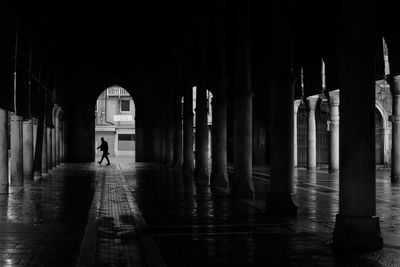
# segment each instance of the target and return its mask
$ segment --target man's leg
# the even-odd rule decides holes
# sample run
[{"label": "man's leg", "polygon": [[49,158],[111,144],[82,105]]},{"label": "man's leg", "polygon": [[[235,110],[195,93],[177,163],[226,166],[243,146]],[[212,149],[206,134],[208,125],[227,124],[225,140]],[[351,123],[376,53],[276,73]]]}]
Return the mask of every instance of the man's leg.
[{"label": "man's leg", "polygon": [[108,163],[106,164],[109,165],[110,165],[110,162],[107,154],[105,157]]},{"label": "man's leg", "polygon": [[103,154],[100,161],[97,163],[101,164],[104,158],[104,154]]}]

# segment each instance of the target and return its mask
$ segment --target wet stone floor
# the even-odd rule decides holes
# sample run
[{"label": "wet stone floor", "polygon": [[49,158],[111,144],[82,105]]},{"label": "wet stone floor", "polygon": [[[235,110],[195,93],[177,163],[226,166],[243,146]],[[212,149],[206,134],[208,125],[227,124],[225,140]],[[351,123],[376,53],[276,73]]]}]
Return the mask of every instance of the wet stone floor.
[{"label": "wet stone floor", "polygon": [[97,164],[66,164],[55,169],[49,176],[34,182],[27,182],[25,188],[13,188],[9,195],[0,195],[0,266],[302,266],[400,266],[400,185],[390,184],[389,170],[377,170],[377,212],[380,219],[385,248],[380,251],[367,253],[344,253],[331,250],[331,240],[335,217],[338,211],[338,176],[322,171],[309,172],[297,168],[293,188],[298,206],[298,217],[289,219],[266,216],[263,211],[268,190],[268,168],[256,166],[253,171],[256,195],[254,200],[215,196],[207,186],[196,187],[191,178],[182,176],[179,171],[156,164],[134,163],[131,158],[112,159],[112,166],[101,166]]},{"label": "wet stone floor", "polygon": [[124,176],[147,224],[140,235],[152,238],[158,246],[160,253],[167,266],[400,266],[399,228],[400,216],[398,212],[399,202],[396,185],[391,185],[388,176],[388,171],[377,171],[377,208],[385,241],[385,248],[379,252],[363,253],[346,253],[332,251],[331,240],[335,216],[338,211],[338,176],[321,171],[310,173],[300,169],[296,171],[294,191],[299,209],[298,218],[287,220],[266,216],[263,212],[265,195],[268,190],[268,170],[262,168],[253,170],[257,200],[250,200],[213,196],[208,187],[196,187],[192,180],[181,176],[179,172],[156,165],[126,163],[120,165]]},{"label": "wet stone floor", "polygon": [[80,250],[81,242],[87,220],[87,215],[92,198],[93,188],[92,184],[96,173],[95,169],[92,169],[90,164],[76,165],[70,164],[66,166],[60,166],[50,172],[48,176],[36,181],[25,181],[25,187],[10,187],[10,194],[0,194],[0,266],[75,266]]}]

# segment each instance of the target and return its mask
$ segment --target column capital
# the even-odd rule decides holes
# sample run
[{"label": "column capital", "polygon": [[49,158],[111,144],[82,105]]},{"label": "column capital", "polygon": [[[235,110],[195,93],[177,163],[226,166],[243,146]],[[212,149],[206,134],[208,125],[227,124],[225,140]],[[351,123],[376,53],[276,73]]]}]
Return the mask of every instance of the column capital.
[{"label": "column capital", "polygon": [[319,99],[319,95],[312,95],[314,96],[310,96],[306,98],[307,100],[307,107],[308,105],[309,110],[314,111],[316,107],[317,103]]},{"label": "column capital", "polygon": [[390,86],[390,90],[393,96],[394,95],[400,95],[400,75],[390,75],[386,77],[386,80]]},{"label": "column capital", "polygon": [[329,92],[329,102],[331,107],[334,106],[339,106],[340,102],[340,90],[334,90]]}]

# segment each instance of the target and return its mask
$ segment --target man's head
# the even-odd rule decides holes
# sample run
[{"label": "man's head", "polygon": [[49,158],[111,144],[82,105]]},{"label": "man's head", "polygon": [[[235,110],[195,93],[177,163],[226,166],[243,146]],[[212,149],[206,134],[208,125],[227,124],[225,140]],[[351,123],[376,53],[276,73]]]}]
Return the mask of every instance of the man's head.
[{"label": "man's head", "polygon": [[105,138],[101,137],[101,141],[104,141],[104,139]]}]

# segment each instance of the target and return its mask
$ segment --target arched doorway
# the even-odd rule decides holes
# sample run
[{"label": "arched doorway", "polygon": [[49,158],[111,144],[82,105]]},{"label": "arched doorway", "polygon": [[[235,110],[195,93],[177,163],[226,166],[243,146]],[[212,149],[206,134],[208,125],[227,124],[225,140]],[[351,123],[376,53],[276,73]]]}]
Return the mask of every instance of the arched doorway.
[{"label": "arched doorway", "polygon": [[[136,148],[135,113],[135,105],[132,97],[125,89],[117,85],[114,85],[104,90],[96,100],[95,111],[95,147],[96,149],[100,144],[100,138],[103,137],[108,142],[110,157],[128,157],[134,159]],[[96,158],[101,158],[101,153],[97,148],[95,152]]]}]

